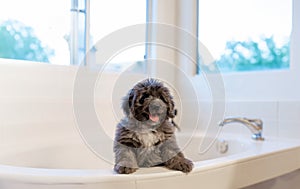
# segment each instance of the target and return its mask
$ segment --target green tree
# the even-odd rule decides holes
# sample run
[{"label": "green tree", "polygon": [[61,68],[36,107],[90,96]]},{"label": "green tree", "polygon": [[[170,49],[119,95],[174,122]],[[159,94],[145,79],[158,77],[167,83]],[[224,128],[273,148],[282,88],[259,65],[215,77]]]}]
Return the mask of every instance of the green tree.
[{"label": "green tree", "polygon": [[281,69],[288,68],[290,59],[289,56],[290,52],[289,47],[289,42],[287,42],[283,45],[279,47],[275,42],[273,37],[262,37],[257,41],[250,40],[246,41],[228,41],[223,55],[219,59],[215,61],[213,65],[203,66],[204,71],[209,72],[216,72],[216,65],[221,72],[237,71],[253,71],[260,70]]},{"label": "green tree", "polygon": [[0,58],[16,59],[43,62],[49,62],[49,58],[54,55],[54,51],[48,47],[43,45],[40,39],[35,36],[33,28],[29,27],[18,21],[14,20],[9,20],[0,24]]}]

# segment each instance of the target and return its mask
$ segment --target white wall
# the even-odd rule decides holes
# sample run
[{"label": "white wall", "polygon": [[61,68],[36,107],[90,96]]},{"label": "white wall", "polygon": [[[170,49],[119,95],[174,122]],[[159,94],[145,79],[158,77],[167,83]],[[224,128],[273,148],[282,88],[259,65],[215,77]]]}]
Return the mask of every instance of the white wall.
[{"label": "white wall", "polygon": [[72,82],[75,75],[75,67],[49,65],[45,64],[31,63],[20,61],[0,60],[0,136],[0,141],[1,149],[6,150],[5,145],[10,145],[18,147],[23,146],[34,146],[56,140],[64,141],[62,133],[69,132],[71,136],[77,135],[76,131],[73,127],[74,120],[71,103],[72,103]]}]

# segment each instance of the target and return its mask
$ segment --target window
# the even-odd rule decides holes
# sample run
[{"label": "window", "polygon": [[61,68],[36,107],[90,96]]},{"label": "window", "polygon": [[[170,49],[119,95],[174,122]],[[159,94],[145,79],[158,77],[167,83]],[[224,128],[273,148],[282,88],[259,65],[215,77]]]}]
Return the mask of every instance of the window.
[{"label": "window", "polygon": [[[222,72],[260,71],[264,70],[285,69],[289,68],[290,62],[290,37],[292,26],[292,0],[225,0],[199,0],[199,21],[198,25],[199,29],[199,40],[209,49],[215,60],[212,64],[206,65],[201,65],[202,71],[209,72],[217,72],[218,68]],[[201,63],[201,57],[199,62]]]},{"label": "window", "polygon": [[[106,37],[111,33],[119,30],[124,27],[139,24],[146,24],[146,0],[112,0],[108,1],[90,0],[90,43],[96,49],[93,49],[95,54],[96,58],[92,58],[90,64],[97,65],[101,65],[105,63],[99,62],[96,55],[98,51],[101,51],[101,49],[97,49],[96,45],[101,39]],[[135,63],[135,69],[143,69],[144,64],[143,64],[145,52],[145,44],[144,45],[131,47],[117,54],[110,60],[105,69],[111,71],[120,71]]]},{"label": "window", "polygon": [[16,0],[10,0],[2,3],[0,7],[0,58],[24,60],[50,63],[53,64],[69,64],[70,60],[69,45],[70,17],[70,2],[66,0],[58,0],[44,1],[28,0],[24,1]]},{"label": "window", "polygon": [[[24,1],[16,0],[12,0],[4,2],[0,8],[0,58],[24,60],[66,65],[70,64],[77,65],[81,64],[84,59],[86,52],[90,51],[96,55],[99,50],[94,45],[101,39],[113,32],[127,26],[138,24],[146,23],[146,0],[112,0],[108,1],[98,0],[58,0],[44,1],[28,0]],[[145,45],[130,48],[129,49],[116,55],[109,63],[109,69],[116,71],[123,69],[133,62],[141,66],[143,62],[145,53]],[[96,59],[92,59],[88,64],[98,65],[103,64]]]}]

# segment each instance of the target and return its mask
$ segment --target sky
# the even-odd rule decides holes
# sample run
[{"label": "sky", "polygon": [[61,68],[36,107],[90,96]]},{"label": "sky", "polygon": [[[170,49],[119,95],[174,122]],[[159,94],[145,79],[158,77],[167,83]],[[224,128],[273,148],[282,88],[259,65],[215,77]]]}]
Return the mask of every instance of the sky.
[{"label": "sky", "polygon": [[[210,51],[215,58],[224,51],[226,41],[234,39],[239,40],[255,39],[262,35],[268,36],[274,35],[278,41],[288,38],[291,32],[292,20],[292,0],[199,0],[199,39]],[[69,53],[68,46],[64,37],[70,30],[70,0],[25,0],[8,0],[0,6],[0,22],[10,19],[15,19],[33,27],[37,36],[42,40],[43,44],[55,49],[56,56],[51,61],[55,64],[69,64]],[[94,43],[108,34],[121,28],[127,26],[134,24],[144,23],[146,19],[146,14],[145,10],[146,4],[144,0],[91,0],[91,33]],[[141,58],[144,51],[144,47],[137,47],[136,50],[131,50],[116,59],[126,61],[135,58]],[[141,53],[134,53],[138,51]]]},{"label": "sky", "polygon": [[256,39],[263,35],[267,37],[273,35],[279,43],[290,36],[292,25],[292,0],[225,0],[199,0],[199,39],[211,52],[216,57],[221,54],[224,50],[225,45],[227,40],[241,40]]}]

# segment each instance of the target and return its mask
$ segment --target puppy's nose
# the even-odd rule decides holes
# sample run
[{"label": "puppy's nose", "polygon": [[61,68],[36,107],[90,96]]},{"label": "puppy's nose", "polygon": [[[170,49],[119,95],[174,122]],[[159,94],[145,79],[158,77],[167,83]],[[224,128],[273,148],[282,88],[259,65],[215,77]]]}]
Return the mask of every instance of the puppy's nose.
[{"label": "puppy's nose", "polygon": [[160,99],[156,99],[152,101],[149,106],[150,111],[156,111],[154,112],[160,111],[163,106],[161,100]]},{"label": "puppy's nose", "polygon": [[151,110],[158,111],[160,107],[160,105],[158,104],[151,104],[150,107]]}]

